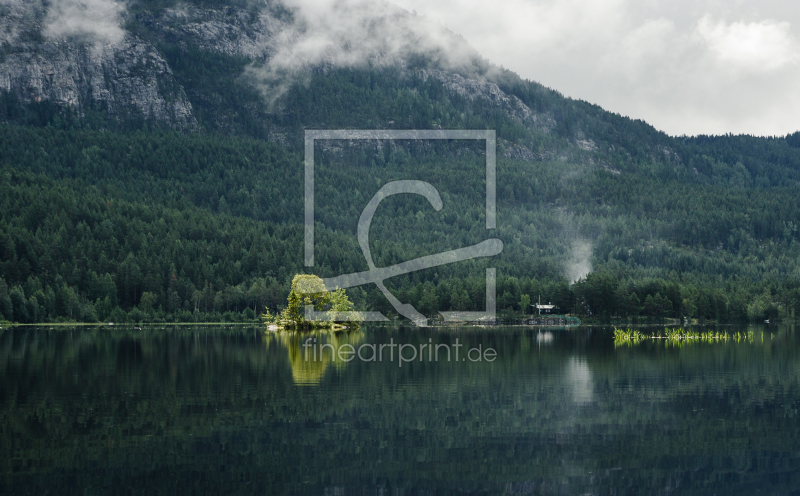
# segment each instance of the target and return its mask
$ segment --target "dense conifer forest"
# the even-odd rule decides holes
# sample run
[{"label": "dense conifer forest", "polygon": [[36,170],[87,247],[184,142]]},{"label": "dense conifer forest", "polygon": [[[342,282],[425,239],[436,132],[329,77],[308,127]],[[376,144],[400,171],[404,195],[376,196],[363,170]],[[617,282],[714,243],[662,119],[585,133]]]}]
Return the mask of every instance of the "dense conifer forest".
[{"label": "dense conifer forest", "polygon": [[[484,302],[483,267],[497,267],[498,311],[507,316],[531,312],[528,304],[540,296],[567,312],[598,320],[687,318],[725,322],[793,319],[800,297],[800,132],[781,137],[721,136],[669,137],[643,122],[616,115],[496,68],[485,76],[538,115],[533,125],[481,100],[462,97],[425,72],[425,59],[403,68],[316,68],[271,107],[246,75],[249,59],[196,49],[161,35],[133,14],[126,27],[157,44],[192,103],[200,129],[176,132],[142,115],[111,116],[102,106],[79,113],[47,103],[23,103],[11,92],[0,96],[0,319],[22,323],[62,321],[102,322],[253,320],[265,309],[275,312],[284,306],[293,274],[308,270],[303,265],[303,130],[320,128],[393,129],[495,129],[498,137],[498,229],[483,230],[483,147],[475,143],[452,141],[435,143],[386,141],[317,144],[317,265],[310,271],[325,277],[367,269],[354,235],[358,215],[380,185],[392,179],[423,179],[437,187],[446,206],[437,213],[421,198],[395,198],[382,204],[369,235],[376,264],[381,266],[482,241],[488,237],[499,237],[506,247],[498,257],[424,271],[386,281],[398,298],[433,316],[439,310],[479,310]],[[357,308],[393,313],[381,293],[366,287],[348,291]],[[139,2],[132,13],[164,7],[157,2]]]}]

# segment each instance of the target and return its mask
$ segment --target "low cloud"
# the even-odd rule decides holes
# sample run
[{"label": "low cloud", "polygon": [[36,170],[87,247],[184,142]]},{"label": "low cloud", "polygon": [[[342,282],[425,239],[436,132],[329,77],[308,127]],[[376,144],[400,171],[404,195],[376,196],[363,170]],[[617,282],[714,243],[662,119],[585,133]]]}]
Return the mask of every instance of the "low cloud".
[{"label": "low cloud", "polygon": [[796,62],[798,46],[791,34],[789,23],[772,21],[750,22],[735,22],[728,24],[722,21],[713,21],[710,15],[706,15],[698,22],[697,31],[719,61],[733,68],[750,71],[772,71]]},{"label": "low cloud", "polygon": [[121,15],[125,8],[124,3],[114,0],[52,0],[47,9],[43,33],[49,38],[54,39],[76,38],[99,45],[106,45],[118,43],[124,37],[125,33],[121,26]]},{"label": "low cloud", "polygon": [[389,66],[407,63],[412,57],[421,55],[435,65],[448,68],[468,67],[478,59],[477,53],[461,38],[434,22],[380,0],[283,0],[283,4],[292,12],[293,22],[286,24],[271,41],[270,57],[263,67],[251,68],[249,74],[256,79],[271,101],[277,99],[300,75],[301,71],[310,67],[327,64],[338,67],[377,66]]},{"label": "low cloud", "polygon": [[33,15],[33,6],[27,5],[20,0],[0,0],[0,46],[7,44],[11,45],[16,42],[20,32],[20,27],[27,22],[31,22]]},{"label": "low cloud", "polygon": [[643,2],[632,0],[512,0],[489,6],[481,0],[394,0],[401,6],[444,23],[448,28],[462,35],[487,59],[572,97],[587,100],[614,112],[642,119],[671,134],[697,134],[748,133],[760,135],[781,135],[800,129],[800,87],[796,83],[800,75],[798,41],[800,37],[800,3],[784,0],[743,0],[735,2],[712,0],[676,0],[672,2]]}]

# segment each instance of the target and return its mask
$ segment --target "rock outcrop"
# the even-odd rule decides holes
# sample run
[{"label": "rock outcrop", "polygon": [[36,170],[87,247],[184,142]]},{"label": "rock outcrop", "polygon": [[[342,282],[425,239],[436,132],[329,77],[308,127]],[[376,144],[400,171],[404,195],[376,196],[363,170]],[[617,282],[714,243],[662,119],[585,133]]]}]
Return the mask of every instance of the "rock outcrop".
[{"label": "rock outcrop", "polygon": [[438,70],[428,70],[424,69],[419,72],[424,80],[431,77],[441,82],[446,89],[470,101],[479,101],[483,104],[500,109],[519,122],[527,126],[535,127],[546,130],[554,126],[553,119],[547,116],[537,114],[516,96],[507,94],[495,83],[479,76],[475,77],[466,77],[457,73]]},{"label": "rock outcrop", "polygon": [[13,94],[22,102],[37,102],[48,101],[73,108],[79,113],[89,106],[105,108],[111,116],[138,116],[168,123],[178,129],[191,129],[197,126],[191,104],[183,90],[176,81],[168,64],[154,46],[127,32],[120,41],[110,44],[96,43],[92,40],[73,37],[62,39],[48,39],[41,34],[41,14],[11,3],[0,14],[0,89]]},{"label": "rock outcrop", "polygon": [[276,16],[269,10],[255,12],[234,8],[228,8],[220,10],[208,9],[187,6],[180,9],[165,9],[158,15],[143,13],[137,15],[136,20],[163,39],[177,42],[181,45],[198,49],[246,57],[256,60],[263,59],[274,53],[280,41],[278,35],[286,29],[288,23]]},{"label": "rock outcrop", "polygon": [[[168,63],[153,43],[162,43],[242,57],[265,64],[291,40],[287,34],[292,28],[291,13],[269,4],[259,10],[234,8],[206,9],[188,6],[122,15],[146,31],[148,41],[131,32],[120,30],[124,35],[111,41],[77,36],[53,36],[47,28],[46,6],[32,7],[21,0],[6,0],[7,4],[0,4],[0,89],[15,94],[23,103],[48,101],[73,108],[80,113],[88,107],[105,108],[110,115],[118,117],[135,116],[167,123],[177,129],[194,129],[198,127],[189,97],[173,75]],[[484,73],[467,68],[462,71],[433,64],[428,68],[408,70],[425,79],[432,78],[442,83],[449,92],[482,106],[499,109],[524,126],[547,132],[556,125],[551,115],[534,112],[518,97],[506,93]],[[509,147],[507,153],[525,160],[532,159],[531,151],[518,147]],[[404,64],[402,58],[377,59],[369,63]],[[274,128],[269,135],[280,136]]]}]

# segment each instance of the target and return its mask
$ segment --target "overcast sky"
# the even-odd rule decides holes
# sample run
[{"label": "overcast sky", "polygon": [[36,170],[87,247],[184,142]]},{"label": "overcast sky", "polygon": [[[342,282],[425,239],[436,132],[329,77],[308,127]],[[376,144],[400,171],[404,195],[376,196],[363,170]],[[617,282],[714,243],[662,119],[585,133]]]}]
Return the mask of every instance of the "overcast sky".
[{"label": "overcast sky", "polygon": [[487,59],[569,96],[595,103],[611,111],[643,120],[672,135],[743,133],[759,135],[781,135],[800,130],[800,2],[788,0],[679,0],[665,1],[643,0],[454,0],[390,0],[401,7],[438,22],[462,36]]}]

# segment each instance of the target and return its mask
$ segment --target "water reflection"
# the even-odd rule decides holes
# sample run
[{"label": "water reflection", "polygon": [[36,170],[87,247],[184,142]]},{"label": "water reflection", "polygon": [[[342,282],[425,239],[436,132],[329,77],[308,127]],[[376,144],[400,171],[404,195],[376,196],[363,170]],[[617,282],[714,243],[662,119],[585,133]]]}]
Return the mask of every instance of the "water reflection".
[{"label": "water reflection", "polygon": [[[364,338],[364,332],[360,330],[346,332],[322,331],[301,332],[283,331],[264,331],[264,340],[267,348],[278,345],[287,351],[294,383],[300,385],[314,385],[318,384],[331,364],[338,369],[346,366],[348,362],[337,357],[335,352],[345,345],[356,347]],[[307,344],[303,348],[303,343]]]},{"label": "water reflection", "polygon": [[578,404],[585,404],[592,401],[593,390],[592,379],[592,374],[586,361],[580,358],[572,357],[568,362],[565,375],[565,379],[572,389],[572,397],[574,402]]},{"label": "water reflection", "polygon": [[364,327],[357,335],[318,334],[318,341],[333,344],[427,343],[490,347],[498,351],[494,362],[416,360],[412,363],[304,360],[301,335],[264,333],[260,328],[197,328],[165,329],[11,329],[0,332],[0,493],[29,494],[161,493],[330,494],[509,493],[518,494],[752,494],[758,492],[787,495],[800,486],[800,351],[793,328],[765,329],[764,340],[699,343],[681,347],[648,342],[615,348],[612,329],[544,330],[520,328],[429,329]]},{"label": "water reflection", "polygon": [[552,343],[553,339],[553,333],[548,331],[539,331],[536,336],[537,344],[541,345],[546,344],[548,345]]}]

